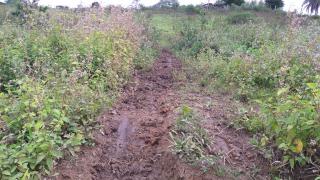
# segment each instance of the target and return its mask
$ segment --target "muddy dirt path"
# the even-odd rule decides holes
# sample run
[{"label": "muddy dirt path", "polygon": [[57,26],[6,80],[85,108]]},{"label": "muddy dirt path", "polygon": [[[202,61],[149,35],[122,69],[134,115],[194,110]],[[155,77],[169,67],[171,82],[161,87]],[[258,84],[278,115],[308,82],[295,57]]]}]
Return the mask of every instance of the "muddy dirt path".
[{"label": "muddy dirt path", "polygon": [[63,161],[59,166],[57,170],[60,174],[58,179],[82,179],[86,180],[91,179],[140,179],[181,179],[180,175],[187,176],[188,173],[180,173],[184,168],[179,167],[176,157],[169,152],[168,148],[169,144],[168,135],[169,130],[176,116],[173,110],[179,106],[179,96],[175,90],[177,85],[174,81],[173,72],[178,71],[181,67],[180,62],[176,59],[168,51],[163,50],[159,58],[155,63],[151,71],[147,72],[138,72],[135,76],[133,82],[126,87],[123,97],[117,105],[111,110],[102,115],[99,120],[102,125],[100,132],[95,134],[96,147],[92,148],[83,148],[79,154],[77,159]]},{"label": "muddy dirt path", "polygon": [[[182,103],[189,103],[198,106],[194,102],[198,102],[201,107],[203,97],[183,95],[177,90],[182,83],[176,81],[173,74],[181,70],[181,64],[168,50],[163,50],[150,71],[136,73],[131,83],[126,87],[123,95],[113,109],[103,114],[99,119],[102,126],[100,131],[96,132],[94,136],[96,146],[92,147],[83,147],[76,158],[63,160],[58,166],[56,170],[59,175],[53,179],[100,180],[171,180],[185,179],[188,180],[196,179],[227,179],[205,174],[199,170],[184,163],[171,153],[169,149],[170,144],[169,139],[169,133],[171,128],[177,117],[177,111]],[[238,139],[232,139],[230,132],[226,140],[220,138],[217,144],[232,156],[232,152],[238,153],[238,150],[233,150],[227,147],[226,143],[231,144],[228,140],[233,141]],[[224,113],[223,111],[213,112],[203,110],[205,114],[213,118],[214,125],[208,124],[208,129],[215,127],[220,122],[215,122],[216,116]],[[240,165],[247,164],[240,161]],[[212,128],[213,133],[218,131]],[[219,136],[225,136],[220,132]],[[247,144],[247,142],[235,142]],[[222,104],[221,106],[230,106],[228,105]],[[243,141],[243,137],[238,137]]]}]

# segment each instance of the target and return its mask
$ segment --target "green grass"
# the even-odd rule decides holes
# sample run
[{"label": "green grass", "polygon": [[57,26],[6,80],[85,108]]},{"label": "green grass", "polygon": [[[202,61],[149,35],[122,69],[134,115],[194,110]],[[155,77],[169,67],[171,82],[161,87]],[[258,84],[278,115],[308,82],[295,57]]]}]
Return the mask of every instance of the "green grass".
[{"label": "green grass", "polygon": [[155,13],[151,15],[150,26],[154,28],[158,34],[159,35],[158,39],[159,41],[158,42],[161,47],[169,48],[173,46],[176,42],[175,40],[180,36],[181,32],[183,29],[183,25],[185,22],[189,22],[193,26],[198,26],[200,25],[200,21],[198,17],[198,15],[187,15],[183,13],[179,13],[179,12],[174,13],[170,12],[172,13]]},{"label": "green grass", "polygon": [[156,14],[151,16],[151,26],[155,28],[157,33],[159,33],[159,45],[162,47],[170,47],[170,39],[176,36],[177,31],[175,30],[176,20],[176,19],[173,14],[168,14],[170,15],[164,14]]}]

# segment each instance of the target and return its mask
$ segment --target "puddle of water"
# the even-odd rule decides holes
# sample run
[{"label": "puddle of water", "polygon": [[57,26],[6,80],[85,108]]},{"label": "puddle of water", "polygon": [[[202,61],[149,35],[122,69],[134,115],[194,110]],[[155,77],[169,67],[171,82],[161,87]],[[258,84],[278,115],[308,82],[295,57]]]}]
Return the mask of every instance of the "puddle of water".
[{"label": "puddle of water", "polygon": [[131,126],[130,127],[129,119],[126,117],[120,117],[121,122],[118,128],[117,133],[118,131],[117,146],[117,154],[120,153],[121,153],[125,150],[128,143],[128,137],[129,135],[132,131],[133,130]]}]

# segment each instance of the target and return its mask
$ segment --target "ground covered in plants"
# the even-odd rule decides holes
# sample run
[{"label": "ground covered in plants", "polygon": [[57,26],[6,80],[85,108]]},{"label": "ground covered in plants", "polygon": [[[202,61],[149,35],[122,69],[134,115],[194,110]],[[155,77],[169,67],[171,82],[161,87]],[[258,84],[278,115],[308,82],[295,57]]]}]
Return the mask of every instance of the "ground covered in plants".
[{"label": "ground covered in plants", "polygon": [[251,10],[240,8],[235,8],[229,11],[206,11],[187,14],[177,12],[170,14],[170,11],[157,13],[151,12],[151,25],[160,31],[159,36],[161,45],[171,47],[176,55],[182,60],[186,69],[185,74],[180,77],[188,80],[192,84],[189,88],[209,95],[216,94],[229,94],[232,98],[232,102],[240,102],[234,109],[237,113],[228,124],[234,128],[243,130],[251,134],[250,143],[262,153],[269,167],[270,177],[275,178],[290,178],[305,179],[318,177],[320,172],[319,159],[320,148],[319,143],[319,96],[319,41],[319,22],[317,18],[304,16],[294,13],[286,13],[279,11]]},{"label": "ground covered in plants", "polygon": [[231,6],[227,9],[214,9],[189,6],[170,8],[144,8],[135,10],[118,7],[78,9],[74,10],[46,8],[31,2],[16,1],[18,4],[0,6],[0,179],[193,179],[319,179],[320,167],[320,35],[320,18],[270,9],[260,3],[246,3],[242,6]]}]

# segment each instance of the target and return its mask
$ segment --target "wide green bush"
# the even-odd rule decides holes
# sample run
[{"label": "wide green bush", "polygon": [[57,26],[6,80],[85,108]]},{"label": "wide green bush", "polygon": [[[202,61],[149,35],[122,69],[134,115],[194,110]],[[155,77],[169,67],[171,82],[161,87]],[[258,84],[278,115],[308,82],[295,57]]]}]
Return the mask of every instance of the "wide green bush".
[{"label": "wide green bush", "polygon": [[[319,149],[320,133],[319,129],[320,127],[319,115],[320,99],[320,88],[319,83],[315,82],[306,84],[306,88],[304,93],[299,95],[290,93],[289,88],[285,88],[279,89],[276,96],[265,101],[258,102],[261,104],[261,114],[249,121],[259,121],[263,124],[259,128],[262,133],[259,145],[268,147],[274,145],[281,150],[284,155],[275,159],[289,164],[291,168],[299,166],[302,167],[308,164],[320,164],[320,160],[318,154]],[[253,129],[258,128],[253,126]]]},{"label": "wide green bush", "polygon": [[[30,17],[24,25],[6,24],[0,31],[0,141],[0,179],[40,179],[42,174],[49,174],[56,163],[57,159],[61,158],[66,153],[74,154],[80,145],[85,144],[90,139],[92,130],[97,126],[96,118],[101,110],[110,106],[122,86],[127,82],[134,67],[144,67],[146,62],[151,62],[155,53],[149,49],[153,48],[148,39],[143,35],[144,27],[136,21],[132,12],[124,12],[118,9],[112,9],[107,13],[95,10],[74,14],[70,12],[51,11],[43,16]],[[33,24],[39,20],[46,23],[42,24]],[[143,58],[134,62],[137,57]]]}]

